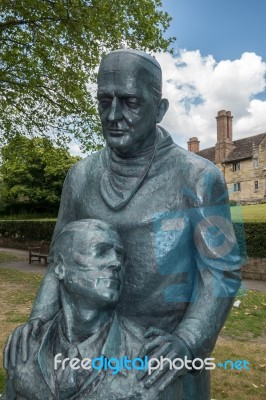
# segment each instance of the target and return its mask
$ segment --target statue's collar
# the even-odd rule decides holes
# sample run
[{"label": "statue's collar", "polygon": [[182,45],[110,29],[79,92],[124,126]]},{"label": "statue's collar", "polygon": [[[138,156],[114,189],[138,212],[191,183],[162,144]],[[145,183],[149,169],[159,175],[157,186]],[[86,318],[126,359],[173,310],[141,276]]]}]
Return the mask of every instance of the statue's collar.
[{"label": "statue's collar", "polygon": [[[52,321],[47,324],[47,329],[42,339],[38,354],[38,363],[43,377],[51,392],[54,394],[56,390],[55,381],[54,360],[55,342],[62,314],[61,310],[54,318]],[[99,357],[102,355],[109,359],[114,357],[118,359],[126,355],[130,358],[131,356],[131,351],[126,342],[125,335],[121,327],[122,319],[114,313],[112,320],[102,328],[105,329],[107,325],[109,331],[101,349],[99,354],[95,357]],[[102,329],[92,336],[77,346],[78,351],[82,359],[87,358],[92,358],[93,346],[101,337]],[[93,369],[92,373],[81,388],[79,392],[84,390],[92,384],[101,371],[99,370]],[[127,371],[126,369],[119,372],[123,375],[127,375]],[[75,399],[75,394],[71,399]]]},{"label": "statue's collar", "polygon": [[106,147],[104,152],[106,169],[102,176],[100,183],[100,189],[102,197],[107,205],[112,209],[116,211],[121,210],[132,198],[144,182],[153,162],[167,153],[174,146],[173,141],[169,133],[162,128],[158,126],[155,143],[152,147],[129,157],[123,156],[117,153],[108,147]]}]

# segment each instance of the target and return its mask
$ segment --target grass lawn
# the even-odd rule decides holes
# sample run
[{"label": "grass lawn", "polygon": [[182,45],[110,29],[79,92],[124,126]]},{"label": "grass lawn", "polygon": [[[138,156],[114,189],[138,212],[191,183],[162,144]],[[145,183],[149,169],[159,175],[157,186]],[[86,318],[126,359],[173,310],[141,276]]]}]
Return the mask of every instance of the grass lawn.
[{"label": "grass lawn", "polygon": [[219,338],[214,351],[212,355],[215,359],[216,364],[230,359],[234,362],[237,360],[246,360],[250,363],[248,366],[251,370],[233,370],[228,366],[226,370],[218,368],[212,371],[211,380],[212,378],[212,394],[211,398],[217,400],[225,399],[232,400],[265,400],[266,384],[265,380],[266,366],[266,343],[254,342],[240,342],[236,340],[228,340],[223,338]]},{"label": "grass lawn", "polygon": [[236,299],[241,301],[241,302],[239,307],[233,307],[229,316],[222,330],[222,335],[239,341],[247,341],[251,339],[255,339],[266,335],[266,293],[256,291],[240,290]]},{"label": "grass lawn", "polygon": [[215,358],[216,364],[230,359],[234,362],[238,360],[246,360],[250,363],[248,366],[251,370],[231,370],[230,366],[226,370],[217,368],[212,372],[212,398],[216,400],[224,399],[233,400],[256,400],[265,399],[266,385],[265,379],[266,369],[266,293],[240,290],[237,299],[241,301],[239,308],[233,307],[222,331],[212,356]]},{"label": "grass lawn", "polygon": [[[233,361],[246,359],[249,363],[250,370],[241,370],[243,371],[216,368],[212,373],[212,399],[219,400],[223,399],[234,400],[261,400],[265,399],[266,384],[265,383],[266,361],[266,293],[255,292],[251,291],[240,291],[238,298],[241,302],[239,309],[234,307],[231,312],[216,346],[215,350],[212,356],[215,358],[216,363],[223,362],[229,359]],[[1,306],[0,315],[1,326],[0,339],[0,364],[2,367],[2,356],[4,345],[10,332],[18,325],[27,321],[32,305],[35,296],[42,278],[41,275],[0,268],[0,302]],[[4,388],[5,375],[4,370],[0,366],[0,394]]]},{"label": "grass lawn", "polygon": [[266,222],[266,204],[257,204],[259,205],[255,205],[237,206],[231,207],[231,216],[233,221],[254,222]]},{"label": "grass lawn", "polygon": [[0,336],[0,393],[2,392],[5,378],[5,373],[2,367],[3,363],[2,362],[3,349],[9,334],[15,327],[27,321],[30,313],[33,301],[35,297],[42,278],[41,274],[26,273],[15,270],[7,269],[0,267],[0,302],[1,306],[0,313],[0,323],[1,327]]},{"label": "grass lawn", "polygon": [[18,256],[16,256],[16,255],[4,252],[0,252],[0,263],[7,262],[19,261],[25,258]]}]

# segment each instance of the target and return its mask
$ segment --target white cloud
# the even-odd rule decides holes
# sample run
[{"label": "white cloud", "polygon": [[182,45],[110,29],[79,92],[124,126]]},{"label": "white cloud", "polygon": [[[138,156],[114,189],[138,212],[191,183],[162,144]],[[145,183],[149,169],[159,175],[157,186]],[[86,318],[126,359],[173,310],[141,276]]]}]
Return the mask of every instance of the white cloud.
[{"label": "white cloud", "polygon": [[76,142],[72,140],[69,144],[68,146],[69,148],[69,153],[74,156],[79,156],[83,158],[87,155],[81,151],[80,146],[80,145],[76,143]]},{"label": "white cloud", "polygon": [[234,117],[233,124],[234,139],[261,133],[266,131],[266,102],[255,97],[260,93],[264,92],[266,85],[265,75],[266,71],[266,64],[261,57],[253,53],[243,53],[240,59],[234,60],[224,60],[217,63],[212,56],[202,57],[199,50],[195,51],[180,50],[178,54],[173,56],[169,54],[157,54],[156,57],[162,67],[164,83],[163,92],[164,96],[169,99],[170,106],[162,124],[170,132],[177,143],[186,148],[186,141],[193,136],[197,136],[201,142],[201,148],[212,146],[216,141],[216,122],[215,117],[218,111],[223,109],[231,111]]}]

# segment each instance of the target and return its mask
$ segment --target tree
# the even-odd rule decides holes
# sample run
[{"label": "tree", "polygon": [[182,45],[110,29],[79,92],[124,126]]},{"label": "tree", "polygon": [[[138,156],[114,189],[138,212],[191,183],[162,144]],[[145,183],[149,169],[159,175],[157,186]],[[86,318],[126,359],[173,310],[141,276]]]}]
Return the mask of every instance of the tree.
[{"label": "tree", "polygon": [[0,168],[0,202],[7,213],[11,212],[17,214],[21,212],[46,212],[52,214],[56,213],[59,205],[62,187],[67,172],[70,167],[81,158],[71,156],[66,149],[54,147],[51,140],[46,138],[34,138],[30,139],[24,136],[18,135],[11,140],[10,143],[2,148],[1,153],[2,162]]},{"label": "tree", "polygon": [[33,136],[37,133],[52,135],[57,142],[66,143],[72,134],[80,141],[84,149],[97,144],[97,137],[92,132],[99,132],[99,123],[95,105],[95,100],[90,89],[95,81],[95,71],[104,52],[121,47],[130,47],[153,51],[167,49],[174,38],[165,39],[163,35],[169,25],[171,19],[168,14],[160,10],[161,0],[121,0],[117,1],[103,0],[1,0],[0,23],[0,41],[1,45],[0,66],[0,121],[2,140],[8,140],[17,134],[25,134]]}]

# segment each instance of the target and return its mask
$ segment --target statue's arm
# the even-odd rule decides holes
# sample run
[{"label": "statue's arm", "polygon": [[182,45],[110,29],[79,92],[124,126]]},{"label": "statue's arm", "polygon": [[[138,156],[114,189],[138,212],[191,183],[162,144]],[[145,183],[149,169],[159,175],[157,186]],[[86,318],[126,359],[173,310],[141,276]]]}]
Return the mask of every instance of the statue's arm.
[{"label": "statue's arm", "polygon": [[13,381],[13,371],[9,371],[7,377],[6,385],[4,394],[2,395],[1,400],[16,400],[20,399],[22,400],[22,397],[18,397],[16,392],[14,388]]},{"label": "statue's arm", "polygon": [[194,280],[193,293],[190,304],[184,317],[174,333],[183,340],[189,347],[194,357],[204,358],[209,356],[215,345],[216,340],[232,306],[236,294],[240,286],[241,280],[241,263],[239,251],[231,221],[227,189],[225,182],[219,171],[216,169],[204,175],[198,183],[199,189],[198,199],[200,203],[190,211],[190,217],[194,241],[194,247],[197,270]]}]

